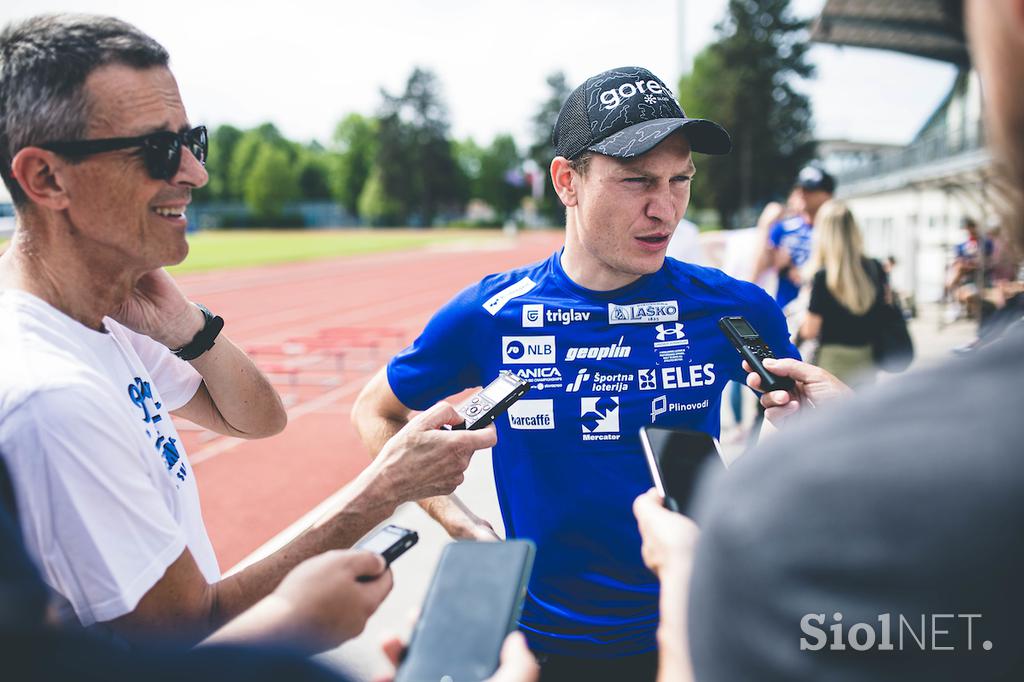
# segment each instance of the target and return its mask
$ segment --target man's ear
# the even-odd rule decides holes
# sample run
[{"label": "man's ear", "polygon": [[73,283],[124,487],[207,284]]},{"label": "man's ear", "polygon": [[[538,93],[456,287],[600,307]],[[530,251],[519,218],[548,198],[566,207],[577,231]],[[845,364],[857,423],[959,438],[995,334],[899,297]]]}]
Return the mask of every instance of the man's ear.
[{"label": "man's ear", "polygon": [[566,207],[572,207],[578,203],[577,190],[578,174],[571,168],[569,160],[564,157],[558,156],[552,160],[550,167],[550,174],[553,187],[559,198]]},{"label": "man's ear", "polygon": [[32,203],[54,210],[62,210],[67,208],[69,200],[61,171],[67,168],[67,164],[54,153],[40,148],[31,146],[21,149],[14,157],[11,163],[12,175]]}]

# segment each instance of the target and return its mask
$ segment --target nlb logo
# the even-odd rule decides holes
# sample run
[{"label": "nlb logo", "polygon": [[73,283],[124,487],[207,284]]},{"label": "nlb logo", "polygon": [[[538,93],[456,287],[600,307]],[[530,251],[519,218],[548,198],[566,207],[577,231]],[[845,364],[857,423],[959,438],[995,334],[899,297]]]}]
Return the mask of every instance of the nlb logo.
[{"label": "nlb logo", "polygon": [[565,361],[573,361],[579,359],[584,359],[603,360],[606,358],[628,358],[632,350],[630,346],[623,346],[624,336],[620,336],[619,341],[608,346],[582,347],[571,347],[567,349]]},{"label": "nlb logo", "polygon": [[628,82],[620,85],[616,88],[603,91],[599,94],[599,99],[606,110],[612,110],[622,104],[624,99],[628,99],[638,94],[646,94],[661,95],[665,94],[667,89],[655,80],[638,80],[632,83]]},{"label": "nlb logo", "polygon": [[624,305],[608,304],[608,315],[610,324],[628,324],[674,322],[678,320],[678,304],[675,300]]},{"label": "nlb logo", "polygon": [[502,336],[502,359],[505,364],[552,364],[556,361],[555,342],[555,336],[538,336],[512,337]]},{"label": "nlb logo", "polygon": [[507,412],[509,423],[512,428],[518,430],[549,430],[554,429],[553,400],[549,399],[541,399],[539,400],[520,400],[510,406]]}]

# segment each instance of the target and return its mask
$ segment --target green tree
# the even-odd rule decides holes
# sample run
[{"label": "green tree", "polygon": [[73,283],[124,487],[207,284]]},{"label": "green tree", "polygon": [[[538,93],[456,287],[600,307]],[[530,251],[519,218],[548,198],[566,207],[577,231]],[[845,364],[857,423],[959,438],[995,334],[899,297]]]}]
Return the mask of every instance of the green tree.
[{"label": "green tree", "polygon": [[545,177],[543,197],[538,201],[538,211],[555,224],[562,224],[564,220],[564,208],[547,179],[547,172],[551,162],[555,155],[555,150],[552,141],[552,130],[561,107],[572,91],[564,72],[558,71],[549,75],[546,80],[550,92],[532,118],[533,142],[528,151],[528,155],[536,164]]},{"label": "green tree", "polygon": [[789,0],[730,0],[726,17],[716,28],[717,40],[705,48],[695,59],[692,73],[680,79],[678,94],[687,115],[715,120],[728,130],[733,139],[733,152],[726,156],[697,158],[698,169],[693,194],[694,206],[716,208],[723,225],[732,226],[737,212],[785,194],[799,169],[816,153],[812,137],[812,114],[808,98],[793,89],[796,79],[812,77],[814,68],[805,60],[808,47],[807,22],[792,17]]},{"label": "green tree", "polygon": [[209,184],[199,192],[197,198],[201,197],[201,200],[228,200],[240,198],[238,194],[232,194],[229,188],[228,176],[234,151],[243,134],[241,130],[231,125],[221,125],[210,133],[209,150],[206,168],[209,175]]},{"label": "green tree", "polygon": [[272,123],[265,123],[255,128],[245,131],[237,143],[232,154],[227,178],[228,196],[235,198],[245,198],[248,203],[248,177],[262,148],[268,146],[283,152],[286,164],[290,166],[297,161],[299,147],[285,138]]},{"label": "green tree", "polygon": [[395,199],[385,192],[381,171],[379,167],[375,167],[371,172],[364,185],[358,201],[358,214],[369,224],[375,226],[390,226],[399,225],[404,222],[404,207]]},{"label": "green tree", "polygon": [[522,159],[510,134],[497,135],[491,145],[481,152],[475,195],[492,206],[503,220],[509,219],[514,211],[519,208],[522,201],[529,191],[521,171]]},{"label": "green tree", "polygon": [[382,90],[383,104],[379,118],[375,164],[380,176],[380,189],[388,198],[388,204],[400,207],[399,219],[429,226],[441,210],[454,207],[465,200],[466,182],[455,160],[453,145],[448,136],[449,128],[447,108],[442,98],[440,84],[433,73],[416,67],[413,71],[402,94],[393,96]]},{"label": "green tree", "polygon": [[298,172],[285,150],[264,141],[255,151],[254,159],[245,178],[244,189],[244,199],[251,212],[258,218],[271,218],[280,216],[285,203],[299,199],[301,195]]},{"label": "green tree", "polygon": [[351,113],[339,122],[334,131],[332,148],[333,152],[329,180],[333,197],[352,214],[360,215],[359,202],[362,191],[372,169],[377,153],[378,124],[376,119],[363,116],[357,113]]},{"label": "green tree", "polygon": [[301,151],[297,166],[298,182],[302,199],[323,200],[333,198],[329,182],[331,160],[326,152],[318,145],[313,145]]}]

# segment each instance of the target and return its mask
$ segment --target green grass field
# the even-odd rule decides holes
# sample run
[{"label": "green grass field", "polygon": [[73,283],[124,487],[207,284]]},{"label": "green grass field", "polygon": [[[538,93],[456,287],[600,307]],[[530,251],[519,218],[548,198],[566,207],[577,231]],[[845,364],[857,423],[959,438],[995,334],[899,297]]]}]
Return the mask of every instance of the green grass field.
[{"label": "green grass field", "polygon": [[189,237],[190,251],[184,263],[168,269],[175,274],[339,257],[418,248],[435,244],[467,241],[480,242],[495,239],[498,232],[451,230],[389,230],[251,230],[205,231]]}]

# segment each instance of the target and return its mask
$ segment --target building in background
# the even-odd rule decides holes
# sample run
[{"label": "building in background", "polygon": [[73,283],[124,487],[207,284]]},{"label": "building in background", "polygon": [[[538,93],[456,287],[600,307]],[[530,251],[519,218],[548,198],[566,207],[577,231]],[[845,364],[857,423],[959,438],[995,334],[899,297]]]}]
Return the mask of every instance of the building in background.
[{"label": "building in background", "polygon": [[960,70],[949,92],[908,145],[900,147],[827,140],[818,150],[824,162],[838,177],[838,196],[848,203],[862,227],[868,252],[877,257],[893,255],[899,264],[893,276],[893,286],[925,303],[943,298],[945,272],[954,245],[964,240],[961,219],[971,215],[983,226],[991,226],[997,214],[999,195],[993,167],[983,136],[980,85],[976,73],[971,70],[961,30],[947,22],[940,0],[827,0],[820,15],[812,25],[812,40],[823,43],[890,50],[953,63]]},{"label": "building in background", "polygon": [[0,183],[0,240],[6,240],[13,234],[15,226],[14,208],[9,194],[3,183]]}]

